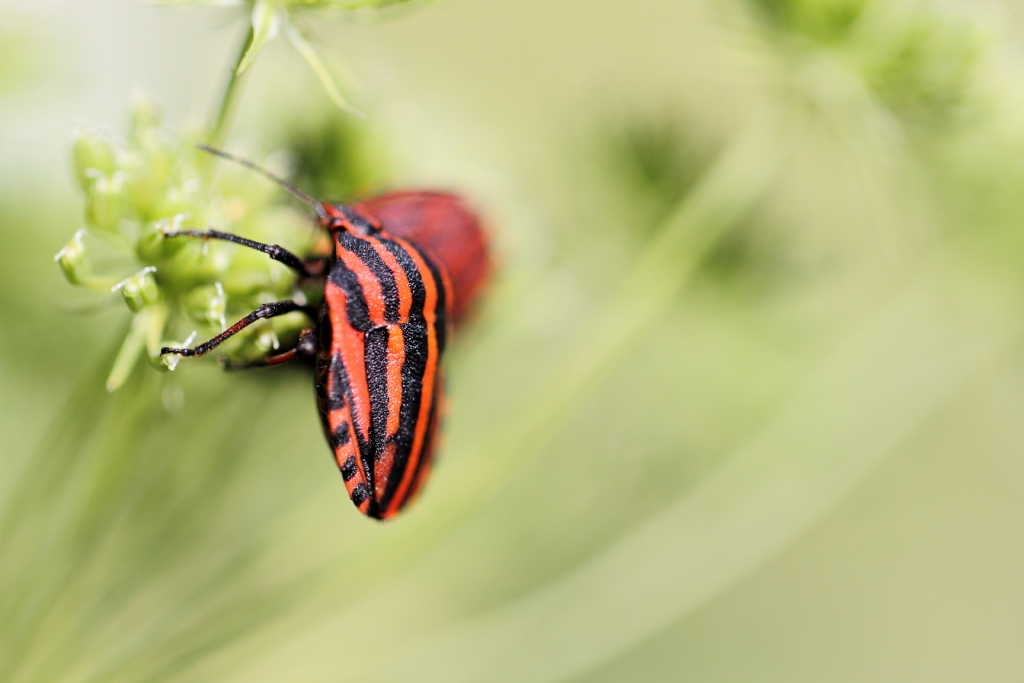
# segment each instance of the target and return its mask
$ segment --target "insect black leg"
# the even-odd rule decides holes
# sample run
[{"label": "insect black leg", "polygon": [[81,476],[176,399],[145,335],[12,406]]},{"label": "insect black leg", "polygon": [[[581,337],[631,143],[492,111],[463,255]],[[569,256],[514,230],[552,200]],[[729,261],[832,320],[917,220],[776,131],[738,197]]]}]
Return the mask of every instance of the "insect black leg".
[{"label": "insect black leg", "polygon": [[220,334],[206,342],[193,348],[174,348],[166,347],[161,349],[161,355],[174,354],[185,357],[197,357],[205,354],[238,332],[259,320],[271,318],[295,311],[300,310],[310,314],[309,309],[291,300],[286,300],[272,303],[264,304]]},{"label": "insect black leg", "polygon": [[300,358],[312,358],[316,352],[316,339],[312,329],[305,329],[301,333],[296,346],[283,352],[247,362],[235,363],[222,359],[222,366],[227,370],[231,371],[278,365]]},{"label": "insect black leg", "polygon": [[210,229],[205,231],[195,230],[181,230],[164,232],[165,237],[174,237],[185,236],[203,239],[217,239],[242,245],[264,253],[274,260],[280,262],[304,276],[314,275],[307,267],[305,262],[294,254],[275,244],[267,244],[258,242],[236,235]]}]

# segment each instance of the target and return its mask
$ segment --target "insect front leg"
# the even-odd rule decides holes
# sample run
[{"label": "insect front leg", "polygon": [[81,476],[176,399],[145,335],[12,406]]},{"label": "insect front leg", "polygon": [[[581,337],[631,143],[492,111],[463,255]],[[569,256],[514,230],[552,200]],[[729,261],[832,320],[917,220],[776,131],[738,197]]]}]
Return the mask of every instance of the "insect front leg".
[{"label": "insect front leg", "polygon": [[304,277],[314,277],[318,275],[314,261],[309,265],[293,253],[275,244],[267,244],[250,240],[240,236],[211,229],[205,231],[188,229],[184,230],[164,231],[164,236],[168,238],[185,236],[202,239],[215,239],[235,243],[261,252],[268,255],[272,259],[289,267]]}]

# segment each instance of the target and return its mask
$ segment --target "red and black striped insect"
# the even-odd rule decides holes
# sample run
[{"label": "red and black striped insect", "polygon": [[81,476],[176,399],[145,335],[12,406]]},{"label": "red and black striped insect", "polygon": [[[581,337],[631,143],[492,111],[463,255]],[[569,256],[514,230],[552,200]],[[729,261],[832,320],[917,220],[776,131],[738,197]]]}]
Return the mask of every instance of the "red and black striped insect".
[{"label": "red and black striped insect", "polygon": [[311,207],[332,239],[333,254],[304,261],[285,249],[214,230],[166,231],[165,237],[185,236],[229,241],[260,251],[298,272],[301,279],[323,281],[323,304],[314,308],[289,300],[265,304],[212,339],[193,348],[163,348],[161,353],[200,357],[254,322],[296,311],[305,312],[316,324],[302,331],[294,348],[242,365],[228,365],[233,369],[269,366],[300,359],[314,361],[317,398],[323,426],[352,501],[361,512],[378,520],[393,517],[417,494],[430,470],[443,402],[442,360],[453,323],[467,314],[491,270],[486,239],[476,215],[455,195],[433,192],[395,192],[350,205],[320,202],[251,162],[203,145],[205,151],[237,162],[260,172]]}]

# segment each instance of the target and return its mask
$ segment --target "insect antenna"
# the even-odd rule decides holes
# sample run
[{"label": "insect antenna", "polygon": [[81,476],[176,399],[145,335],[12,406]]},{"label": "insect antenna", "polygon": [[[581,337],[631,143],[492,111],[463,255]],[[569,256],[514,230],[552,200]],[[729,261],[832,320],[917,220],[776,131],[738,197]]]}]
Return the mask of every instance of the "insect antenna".
[{"label": "insect antenna", "polygon": [[214,155],[234,162],[258,172],[277,184],[289,193],[312,208],[321,221],[327,220],[329,216],[323,204],[306,194],[290,183],[260,166],[249,160],[201,143],[196,143],[197,148]]}]

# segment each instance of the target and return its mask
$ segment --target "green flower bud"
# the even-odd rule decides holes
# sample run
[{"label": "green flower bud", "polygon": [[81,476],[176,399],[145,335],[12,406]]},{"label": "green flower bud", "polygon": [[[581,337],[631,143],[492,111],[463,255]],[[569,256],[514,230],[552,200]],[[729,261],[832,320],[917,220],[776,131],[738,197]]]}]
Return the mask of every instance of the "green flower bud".
[{"label": "green flower bud", "polygon": [[79,182],[83,189],[88,190],[98,172],[105,175],[110,175],[115,170],[115,162],[114,151],[108,142],[100,136],[92,132],[82,132],[74,143],[72,155],[74,169]]},{"label": "green flower bud", "polygon": [[221,283],[218,282],[212,285],[199,287],[191,291],[186,298],[185,309],[190,318],[198,323],[213,325],[218,325],[222,330],[227,328],[225,315],[227,303],[227,296]]},{"label": "green flower bud", "polygon": [[171,257],[187,245],[188,241],[183,239],[167,239],[165,233],[182,229],[182,223],[190,218],[189,214],[181,213],[168,220],[167,219],[145,225],[140,232],[136,244],[136,254],[143,263],[154,263],[162,259]]},{"label": "green flower bud", "polygon": [[191,180],[179,185],[172,185],[164,189],[156,201],[150,215],[153,219],[172,216],[186,213],[192,215],[199,224],[206,224],[210,222],[203,217],[203,206],[204,200],[199,190],[198,181]]},{"label": "green flower bud", "polygon": [[136,91],[132,96],[130,116],[130,136],[133,141],[138,140],[145,131],[158,128],[161,122],[162,114],[159,104],[153,99],[141,91]]},{"label": "green flower bud", "polygon": [[159,287],[153,275],[157,268],[149,266],[134,275],[124,280],[113,287],[112,291],[120,291],[127,305],[132,311],[137,312],[149,305],[160,300],[161,294]]},{"label": "green flower bud", "polygon": [[62,271],[66,279],[70,284],[77,285],[83,284],[89,276],[90,270],[90,265],[82,238],[86,232],[84,228],[77,231],[71,240],[55,255],[55,259]]},{"label": "green flower bud", "polygon": [[139,149],[126,153],[123,163],[127,196],[133,210],[143,219],[157,218],[164,203],[163,196],[166,192],[175,159],[174,152],[156,129],[143,130],[139,136]]},{"label": "green flower bud", "polygon": [[150,129],[139,135],[139,146],[145,155],[147,163],[153,176],[158,179],[161,185],[167,185],[176,162],[176,151],[163,132],[158,129]]},{"label": "green flower bud", "polygon": [[[152,359],[155,367],[162,370],[173,371],[175,370],[182,357],[175,354],[168,354],[166,355],[159,355]],[[197,336],[197,331],[193,331],[184,341],[165,340],[160,345],[161,347],[180,348],[189,348],[195,340]]]},{"label": "green flower bud", "polygon": [[119,230],[121,220],[126,216],[127,210],[123,176],[119,172],[110,176],[99,174],[92,174],[96,177],[90,187],[86,188],[86,198],[85,217],[88,225],[110,233],[115,233]]}]

